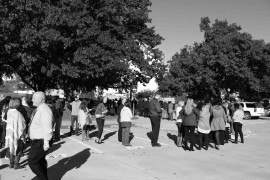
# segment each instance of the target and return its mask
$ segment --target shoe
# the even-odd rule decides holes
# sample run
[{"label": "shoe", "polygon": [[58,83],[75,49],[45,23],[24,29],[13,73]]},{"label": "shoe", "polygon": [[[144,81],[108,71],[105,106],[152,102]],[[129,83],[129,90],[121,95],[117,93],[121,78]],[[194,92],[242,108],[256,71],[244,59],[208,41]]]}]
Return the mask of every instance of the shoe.
[{"label": "shoe", "polygon": [[154,143],[153,142],[152,147],[161,147],[161,144],[159,143]]},{"label": "shoe", "polygon": [[133,146],[129,144],[127,145],[123,145],[126,146]]},{"label": "shoe", "polygon": [[208,147],[205,147],[206,152],[208,149]]},{"label": "shoe", "polygon": [[9,166],[10,170],[12,168],[14,168],[14,164],[10,164]]},{"label": "shoe", "polygon": [[18,164],[15,164],[14,167],[14,169],[22,169],[23,167]]},{"label": "shoe", "polygon": [[238,144],[238,141],[234,141],[233,143]]},{"label": "shoe", "polygon": [[194,151],[193,147],[190,147],[190,151]]},{"label": "shoe", "polygon": [[216,148],[218,151],[220,149],[219,145],[217,145]]},{"label": "shoe", "polygon": [[241,139],[241,143],[244,143],[243,139],[242,141]]}]

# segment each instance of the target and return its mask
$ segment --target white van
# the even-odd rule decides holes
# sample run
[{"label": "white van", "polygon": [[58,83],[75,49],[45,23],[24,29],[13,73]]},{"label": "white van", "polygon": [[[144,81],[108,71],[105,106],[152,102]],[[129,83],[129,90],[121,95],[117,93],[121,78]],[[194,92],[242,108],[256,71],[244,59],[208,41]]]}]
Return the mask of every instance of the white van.
[{"label": "white van", "polygon": [[245,115],[245,119],[251,119],[251,117],[255,117],[259,118],[259,117],[264,115],[265,114],[263,106],[260,106],[258,103],[254,102],[240,102],[237,104],[240,104],[243,108],[244,113]]}]

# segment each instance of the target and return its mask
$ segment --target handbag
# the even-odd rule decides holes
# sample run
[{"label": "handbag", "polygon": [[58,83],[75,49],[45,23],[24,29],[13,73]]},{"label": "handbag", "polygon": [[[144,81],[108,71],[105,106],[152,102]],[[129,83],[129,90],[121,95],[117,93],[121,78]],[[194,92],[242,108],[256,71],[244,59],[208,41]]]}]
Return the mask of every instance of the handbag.
[{"label": "handbag", "polygon": [[105,115],[103,114],[95,114],[96,118],[105,118]]}]

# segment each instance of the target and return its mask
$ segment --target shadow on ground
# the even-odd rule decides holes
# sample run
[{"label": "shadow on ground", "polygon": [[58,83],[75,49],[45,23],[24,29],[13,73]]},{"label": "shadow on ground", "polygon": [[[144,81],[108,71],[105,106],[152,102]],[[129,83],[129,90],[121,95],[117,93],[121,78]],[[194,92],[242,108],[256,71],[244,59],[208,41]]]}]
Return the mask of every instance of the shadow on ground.
[{"label": "shadow on ground", "polygon": [[[72,170],[73,169],[77,169],[81,167],[88,159],[91,156],[90,149],[88,148],[70,157],[65,158],[58,161],[58,163],[48,168],[48,173],[49,179],[58,180],[62,179],[67,172]],[[36,177],[32,180],[38,180],[38,178]]]}]

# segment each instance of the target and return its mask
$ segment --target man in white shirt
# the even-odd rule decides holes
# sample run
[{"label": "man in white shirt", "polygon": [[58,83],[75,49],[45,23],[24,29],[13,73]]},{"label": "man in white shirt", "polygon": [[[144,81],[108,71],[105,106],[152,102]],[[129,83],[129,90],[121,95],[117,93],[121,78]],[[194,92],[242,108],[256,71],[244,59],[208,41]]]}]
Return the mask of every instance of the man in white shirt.
[{"label": "man in white shirt", "polygon": [[52,128],[53,118],[53,114],[50,108],[45,102],[45,95],[44,93],[39,91],[39,92],[34,93],[33,98],[32,96],[33,105],[37,107],[33,114],[32,114],[29,126],[29,131],[28,131],[30,138],[32,141],[31,147],[29,152],[29,156],[28,163],[33,173],[35,173],[37,177],[41,180],[46,180],[48,179],[47,172],[47,162],[45,158],[48,150],[49,150],[51,143],[52,135],[53,131]]},{"label": "man in white shirt", "polygon": [[75,99],[75,101],[71,102],[70,105],[72,106],[71,119],[70,134],[71,135],[72,135],[74,131],[73,130],[74,123],[76,122],[76,125],[75,134],[78,135],[78,119],[79,109],[81,102],[79,99],[79,96],[76,96]]}]

